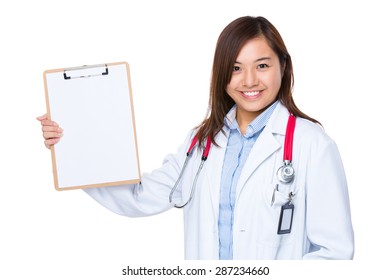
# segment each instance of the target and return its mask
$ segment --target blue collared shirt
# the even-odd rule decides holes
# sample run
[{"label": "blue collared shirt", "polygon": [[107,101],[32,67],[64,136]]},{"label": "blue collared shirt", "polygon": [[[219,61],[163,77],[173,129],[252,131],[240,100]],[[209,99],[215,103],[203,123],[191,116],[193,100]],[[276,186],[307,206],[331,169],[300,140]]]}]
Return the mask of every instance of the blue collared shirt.
[{"label": "blue collared shirt", "polygon": [[236,191],[237,183],[246,160],[254,144],[266,125],[278,102],[275,102],[250,123],[247,128],[246,133],[242,135],[236,119],[236,105],[229,111],[225,118],[225,124],[229,129],[229,136],[224,159],[221,177],[219,214],[218,224],[219,236],[219,259],[233,259],[233,234],[234,212],[236,196]]}]

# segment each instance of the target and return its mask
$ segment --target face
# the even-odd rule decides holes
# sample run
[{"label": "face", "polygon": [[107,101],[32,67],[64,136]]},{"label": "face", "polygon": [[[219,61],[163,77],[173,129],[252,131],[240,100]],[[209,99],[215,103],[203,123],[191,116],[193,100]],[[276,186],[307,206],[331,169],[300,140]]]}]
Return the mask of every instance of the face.
[{"label": "face", "polygon": [[235,102],[237,106],[237,120],[240,126],[247,125],[261,113],[265,109],[276,100],[281,85],[282,73],[280,63],[277,55],[269,46],[263,37],[259,37],[250,40],[242,47],[236,60],[232,70],[232,77],[226,89],[227,93]]}]

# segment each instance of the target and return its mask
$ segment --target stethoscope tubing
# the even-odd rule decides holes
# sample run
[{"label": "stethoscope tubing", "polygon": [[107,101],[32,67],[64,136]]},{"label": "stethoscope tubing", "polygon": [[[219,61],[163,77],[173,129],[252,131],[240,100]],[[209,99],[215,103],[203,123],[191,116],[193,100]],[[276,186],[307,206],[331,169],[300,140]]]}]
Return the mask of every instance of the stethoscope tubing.
[{"label": "stethoscope tubing", "polygon": [[277,177],[281,183],[287,184],[292,182],[293,181],[295,176],[295,172],[293,167],[292,164],[293,142],[294,130],[295,132],[296,119],[294,115],[290,114],[287,125],[286,129],[284,145],[283,160],[283,164],[277,171]]},{"label": "stethoscope tubing", "polygon": [[284,163],[286,161],[292,162],[293,146],[293,142],[295,127],[296,123],[296,119],[292,113],[289,117],[287,126],[286,131],[284,146],[284,150],[283,159]]},{"label": "stethoscope tubing", "polygon": [[[187,155],[185,161],[183,165],[179,176],[174,186],[171,190],[169,197],[169,203],[172,203],[172,198],[175,191],[183,176],[184,170],[185,170],[187,165],[190,158],[190,155]],[[188,204],[188,203],[191,199],[191,196],[188,201],[184,204],[181,206],[173,205],[177,208],[182,208]],[[192,193],[193,191],[193,186],[192,188]],[[194,184],[193,185],[194,187]]]},{"label": "stethoscope tubing", "polygon": [[[294,170],[292,164],[293,140],[296,122],[296,117],[292,114],[290,114],[288,120],[285,137],[284,144],[283,161],[283,165],[279,168],[277,172],[277,176],[282,183],[289,183],[293,181],[294,177]],[[193,197],[198,179],[200,173],[206,160],[207,160],[210,151],[211,145],[211,139],[208,135],[205,147],[202,154],[201,161],[194,179],[193,182],[189,198],[184,204],[180,205],[173,204],[177,208],[182,208],[189,204]],[[198,141],[197,135],[195,135],[186,154],[186,158],[178,178],[176,182],[169,195],[169,203],[171,204],[173,201],[173,195],[182,179],[184,172],[185,171],[194,149]]]},{"label": "stethoscope tubing", "polygon": [[[198,179],[200,173],[206,160],[207,160],[211,146],[211,139],[208,135],[205,149],[204,147],[202,158],[193,182],[190,195],[189,198],[186,203],[185,203],[181,205],[176,205],[175,203],[174,207],[178,208],[182,208],[189,204],[193,197],[195,189]],[[191,156],[198,139],[197,134],[193,139],[189,148],[187,152],[185,161],[182,167],[181,171],[177,180],[169,195],[169,203],[172,203],[172,199],[173,195],[183,176],[184,170],[185,170],[189,160]]]}]

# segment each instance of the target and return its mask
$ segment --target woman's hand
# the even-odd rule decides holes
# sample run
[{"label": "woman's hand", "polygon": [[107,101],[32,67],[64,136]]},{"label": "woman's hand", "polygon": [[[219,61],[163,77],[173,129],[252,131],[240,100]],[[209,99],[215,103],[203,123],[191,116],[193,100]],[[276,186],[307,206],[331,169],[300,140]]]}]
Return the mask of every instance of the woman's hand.
[{"label": "woman's hand", "polygon": [[55,144],[57,144],[60,140],[63,135],[63,129],[59,127],[59,126],[56,122],[48,120],[47,114],[44,114],[44,115],[37,117],[37,120],[41,122],[42,128],[43,136],[45,140],[44,143],[47,148],[49,148]]}]

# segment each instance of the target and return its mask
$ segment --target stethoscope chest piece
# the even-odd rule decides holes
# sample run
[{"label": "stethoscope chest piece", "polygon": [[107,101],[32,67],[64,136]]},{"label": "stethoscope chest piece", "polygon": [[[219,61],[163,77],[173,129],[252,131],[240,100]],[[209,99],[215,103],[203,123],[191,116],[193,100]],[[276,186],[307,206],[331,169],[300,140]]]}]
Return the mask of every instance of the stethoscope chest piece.
[{"label": "stethoscope chest piece", "polygon": [[277,176],[280,182],[287,184],[292,182],[294,178],[294,169],[291,162],[286,160],[282,166],[277,170]]}]

